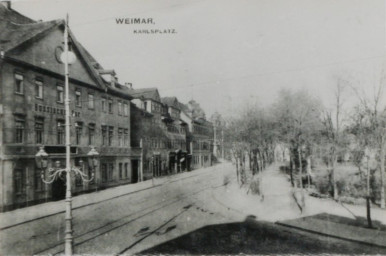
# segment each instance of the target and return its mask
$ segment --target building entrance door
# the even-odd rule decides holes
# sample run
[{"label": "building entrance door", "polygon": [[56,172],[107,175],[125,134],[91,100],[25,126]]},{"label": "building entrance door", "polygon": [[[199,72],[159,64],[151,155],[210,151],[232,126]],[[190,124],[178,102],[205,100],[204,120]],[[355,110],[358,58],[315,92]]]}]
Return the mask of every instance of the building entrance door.
[{"label": "building entrance door", "polygon": [[55,201],[65,199],[66,189],[66,180],[65,173],[61,175],[63,176],[57,178],[52,184],[52,199]]},{"label": "building entrance door", "polygon": [[132,183],[137,183],[138,181],[139,165],[139,161],[137,160],[133,160],[131,161],[132,163],[132,178],[131,176]]}]

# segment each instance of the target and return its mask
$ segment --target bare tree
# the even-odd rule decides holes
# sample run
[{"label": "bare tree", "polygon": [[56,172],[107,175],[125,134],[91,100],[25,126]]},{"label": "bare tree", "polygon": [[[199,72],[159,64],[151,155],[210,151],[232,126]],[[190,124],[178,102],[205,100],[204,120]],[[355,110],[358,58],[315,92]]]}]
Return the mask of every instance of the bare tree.
[{"label": "bare tree", "polygon": [[364,91],[360,91],[356,88],[352,86],[352,88],[356,94],[361,104],[357,108],[357,120],[359,115],[361,119],[360,126],[357,122],[357,127],[367,128],[363,130],[369,132],[366,136],[369,146],[372,147],[377,148],[378,152],[378,164],[381,178],[380,199],[381,208],[385,208],[385,173],[386,135],[386,109],[381,109],[383,101],[381,100],[385,98],[385,92],[386,72],[383,70],[379,79],[379,82],[375,84],[372,90],[372,95],[369,99]]}]

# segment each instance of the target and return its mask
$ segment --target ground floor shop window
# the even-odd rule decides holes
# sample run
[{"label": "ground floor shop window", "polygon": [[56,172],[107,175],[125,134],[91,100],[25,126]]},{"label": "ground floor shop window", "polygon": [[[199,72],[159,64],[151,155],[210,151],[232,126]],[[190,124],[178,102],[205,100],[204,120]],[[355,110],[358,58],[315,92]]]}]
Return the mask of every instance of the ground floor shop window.
[{"label": "ground floor shop window", "polygon": [[102,183],[108,182],[107,181],[107,164],[103,163],[102,165],[101,163],[101,173]]},{"label": "ground floor shop window", "polygon": [[14,190],[16,195],[20,195],[25,193],[26,187],[26,183],[25,170],[20,168],[14,170],[14,186],[15,184]]},{"label": "ground floor shop window", "polygon": [[119,163],[119,178],[120,180],[123,179],[123,164],[121,163]]},{"label": "ground floor shop window", "polygon": [[112,181],[113,179],[114,166],[115,165],[111,163],[107,166],[109,167],[108,170],[108,181]]},{"label": "ground floor shop window", "polygon": [[128,178],[128,163],[125,163],[124,168],[125,174],[125,178]]}]

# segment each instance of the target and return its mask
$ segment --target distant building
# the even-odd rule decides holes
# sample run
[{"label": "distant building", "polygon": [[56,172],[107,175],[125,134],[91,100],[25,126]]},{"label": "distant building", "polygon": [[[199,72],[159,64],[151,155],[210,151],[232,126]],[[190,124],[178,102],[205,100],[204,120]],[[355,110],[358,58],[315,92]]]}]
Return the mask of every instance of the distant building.
[{"label": "distant building", "polygon": [[199,109],[197,111],[197,103],[191,104],[192,102],[187,105],[183,104],[179,104],[181,111],[181,118],[188,126],[187,136],[188,152],[190,156],[191,160],[190,165],[192,169],[203,167],[211,166],[213,163],[213,143],[214,133],[213,124],[205,119],[205,113]]},{"label": "distant building", "polygon": [[138,145],[141,140],[142,142],[144,162],[143,170],[145,179],[168,174],[176,173],[187,170],[186,133],[186,124],[179,119],[179,110],[168,104],[168,101],[163,102],[156,88],[147,88],[145,89],[131,89],[130,94],[134,99],[131,101],[136,105],[132,109],[132,132],[133,144]]}]

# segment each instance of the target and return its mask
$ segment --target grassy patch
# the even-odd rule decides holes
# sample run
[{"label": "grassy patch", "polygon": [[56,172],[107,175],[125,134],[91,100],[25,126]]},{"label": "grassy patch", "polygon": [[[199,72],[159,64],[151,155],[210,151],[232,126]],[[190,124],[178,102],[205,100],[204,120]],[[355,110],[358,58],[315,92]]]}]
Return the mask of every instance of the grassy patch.
[{"label": "grassy patch", "polygon": [[[363,204],[364,202],[363,198],[366,196],[367,190],[366,181],[367,173],[365,168],[360,172],[356,166],[350,163],[343,164],[338,164],[336,167],[336,182],[339,196],[342,202],[354,204]],[[319,193],[332,196],[333,190],[332,186],[330,183],[330,174],[326,167],[326,166],[319,165],[314,167],[313,174],[314,172],[314,181],[315,187]],[[380,200],[380,176],[379,171],[371,170],[370,180],[371,194],[372,201],[376,201]]]}]

